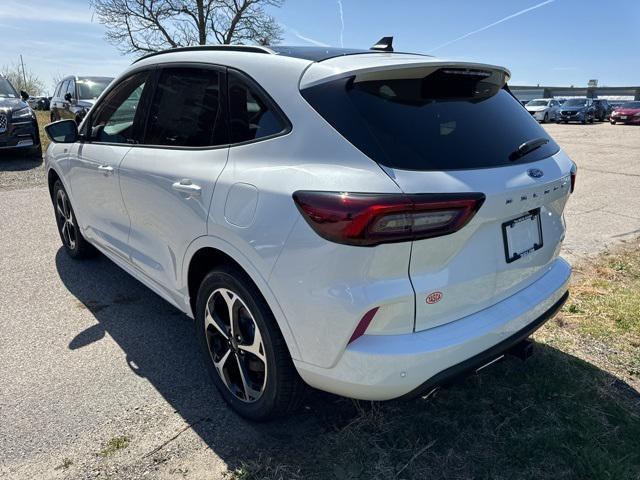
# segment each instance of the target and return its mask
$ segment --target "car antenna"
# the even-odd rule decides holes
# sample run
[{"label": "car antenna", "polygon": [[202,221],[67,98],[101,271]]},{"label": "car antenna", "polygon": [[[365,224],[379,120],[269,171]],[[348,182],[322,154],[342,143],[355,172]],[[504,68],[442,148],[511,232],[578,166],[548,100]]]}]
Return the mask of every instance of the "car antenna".
[{"label": "car antenna", "polygon": [[387,36],[389,37],[384,37],[380,39],[377,43],[370,48],[370,50],[373,50],[387,52],[392,52],[394,51],[393,46],[393,36]]}]

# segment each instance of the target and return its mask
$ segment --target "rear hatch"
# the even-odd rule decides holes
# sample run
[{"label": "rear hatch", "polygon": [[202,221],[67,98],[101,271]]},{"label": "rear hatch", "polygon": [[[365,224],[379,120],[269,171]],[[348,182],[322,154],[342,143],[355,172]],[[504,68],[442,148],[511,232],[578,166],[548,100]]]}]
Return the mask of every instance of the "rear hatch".
[{"label": "rear hatch", "polygon": [[315,71],[301,82],[302,94],[321,115],[348,140],[379,164],[405,194],[484,194],[485,202],[468,224],[448,235],[413,241],[409,273],[416,295],[415,330],[421,330],[444,324],[488,307],[526,287],[543,275],[557,256],[564,233],[563,210],[571,188],[571,161],[506,88],[509,71],[489,65],[410,60],[410,64],[394,64],[399,61],[388,54],[377,69],[374,63],[352,71],[336,69],[323,80],[322,71]]}]

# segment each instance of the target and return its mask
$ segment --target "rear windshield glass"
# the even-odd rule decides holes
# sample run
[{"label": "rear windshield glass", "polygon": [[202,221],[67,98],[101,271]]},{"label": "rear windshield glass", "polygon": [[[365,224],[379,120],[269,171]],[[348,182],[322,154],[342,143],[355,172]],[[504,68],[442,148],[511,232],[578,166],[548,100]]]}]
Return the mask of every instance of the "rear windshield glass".
[{"label": "rear windshield glass", "polygon": [[[382,80],[355,82],[355,78],[341,79],[304,89],[302,93],[308,102],[335,128],[349,141],[376,162],[392,168],[411,170],[447,170],[485,168],[537,161],[556,153],[559,148],[532,116],[507,90],[488,87],[480,81],[469,79],[447,78],[447,73],[439,75],[441,70],[423,78]],[[524,142],[540,138],[548,139],[547,143],[514,161],[509,158]]]}]

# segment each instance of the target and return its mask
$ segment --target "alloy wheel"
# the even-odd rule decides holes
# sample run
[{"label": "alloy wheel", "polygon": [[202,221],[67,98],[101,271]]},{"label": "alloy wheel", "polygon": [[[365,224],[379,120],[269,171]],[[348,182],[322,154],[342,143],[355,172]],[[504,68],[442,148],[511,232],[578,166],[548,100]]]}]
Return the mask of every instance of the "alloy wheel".
[{"label": "alloy wheel", "polygon": [[72,250],[76,248],[76,230],[72,211],[70,203],[65,191],[59,188],[56,195],[56,201],[55,205],[56,211],[56,215],[61,235],[66,246]]},{"label": "alloy wheel", "polygon": [[267,364],[264,345],[261,332],[250,310],[237,293],[225,288],[218,288],[209,296],[205,309],[205,334],[210,357],[217,373],[226,387],[235,397],[244,402],[251,403],[257,401],[262,395],[266,386],[267,376]]}]

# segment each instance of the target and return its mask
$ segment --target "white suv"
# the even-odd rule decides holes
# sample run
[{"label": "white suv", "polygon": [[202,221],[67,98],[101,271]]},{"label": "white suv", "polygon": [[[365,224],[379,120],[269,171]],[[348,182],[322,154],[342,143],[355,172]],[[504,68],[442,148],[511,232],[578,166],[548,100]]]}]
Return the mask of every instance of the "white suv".
[{"label": "white suv", "polygon": [[46,126],[53,142],[46,153],[46,167],[57,223],[66,252],[76,259],[88,256],[96,249],[195,320],[196,331],[210,375],[226,401],[245,418],[262,419],[291,410],[307,385],[357,399],[385,400],[430,390],[455,374],[486,364],[521,342],[559,309],[566,298],[571,267],[558,256],[565,229],[563,211],[575,179],[575,165],[508,91],[506,69],[482,64],[446,61],[422,55],[312,47],[220,47],[180,48],[139,59],[106,89],[79,128],[70,120]]}]

